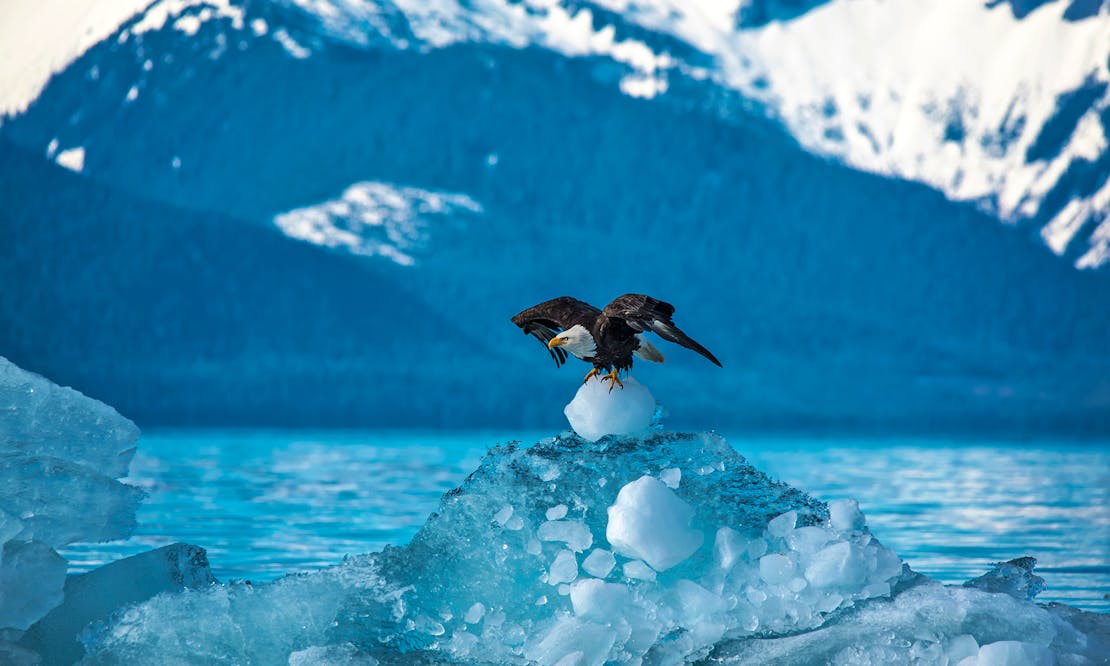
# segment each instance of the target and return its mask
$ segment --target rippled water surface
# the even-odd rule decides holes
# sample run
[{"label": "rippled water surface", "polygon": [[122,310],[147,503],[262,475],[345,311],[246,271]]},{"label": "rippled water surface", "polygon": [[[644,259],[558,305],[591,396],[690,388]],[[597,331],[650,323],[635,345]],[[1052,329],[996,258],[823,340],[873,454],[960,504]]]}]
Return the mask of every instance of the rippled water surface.
[{"label": "rippled water surface", "polygon": [[[76,572],[153,547],[183,541],[206,547],[217,578],[271,579],[288,572],[314,569],[338,562],[343,556],[406,542],[435,508],[441,493],[459,484],[476,465],[488,446],[514,438],[531,443],[541,434],[373,432],[328,433],[192,431],[144,434],[128,480],[150,493],[138,515],[139,527],[129,541],[75,546],[63,552]],[[1089,443],[850,439],[757,438],[729,436],[730,443],[759,468],[822,499],[858,498],[873,532],[917,570],[950,583],[982,574],[992,562],[1033,554],[1049,587],[1040,601],[1060,601],[1091,610],[1110,610],[1110,445]]]}]

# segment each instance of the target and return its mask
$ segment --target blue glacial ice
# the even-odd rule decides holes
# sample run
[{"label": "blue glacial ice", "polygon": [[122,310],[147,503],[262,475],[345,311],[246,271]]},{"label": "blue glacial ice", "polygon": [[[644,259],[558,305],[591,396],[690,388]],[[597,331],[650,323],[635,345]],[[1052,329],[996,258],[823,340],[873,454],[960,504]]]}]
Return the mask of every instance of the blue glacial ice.
[{"label": "blue glacial ice", "polygon": [[140,431],[110,407],[22,370],[0,357],[0,585],[0,629],[24,630],[62,600],[67,565],[54,548],[78,541],[99,541],[127,537],[135,527],[134,514],[143,492],[116,479],[125,475]]},{"label": "blue glacial ice", "polygon": [[[354,557],[323,571],[292,575],[265,585],[213,581],[202,548],[178,544],[110,564],[86,574],[64,578],[65,564],[50,545],[67,538],[100,538],[131,529],[134,503],[115,501],[112,473],[124,471],[138,431],[111,409],[4,363],[0,368],[6,434],[4,457],[9,483],[0,486],[6,524],[0,611],[12,618],[0,634],[0,662],[114,664],[216,663],[307,664],[528,664],[561,665],[721,663],[750,664],[1095,664],[1110,660],[1108,617],[1028,600],[1040,589],[1029,559],[1008,562],[966,586],[945,586],[915,573],[871,533],[857,504],[849,499],[825,504],[756,470],[718,434],[654,431],[589,441],[570,432],[526,446],[516,443],[493,448],[460,487],[444,495],[437,510],[408,544]],[[89,510],[80,521],[58,488],[76,488]],[[81,448],[81,463],[65,455]],[[33,509],[12,504],[34,498]],[[88,447],[76,446],[84,431]]]},{"label": "blue glacial ice", "polygon": [[76,635],[91,623],[106,620],[123,605],[144,601],[160,592],[213,583],[203,549],[181,543],[114,562],[89,573],[67,577],[67,563],[55,549],[68,543],[124,538],[132,532],[142,491],[118,480],[126,474],[140,433],[134,424],[107,405],[21,369],[0,356],[0,612],[0,664],[72,663],[84,654]]},{"label": "blue glacial ice", "polygon": [[756,470],[719,435],[663,432],[587,441],[569,432],[528,446],[513,444],[494,448],[460,487],[444,495],[437,510],[409,544],[351,558],[325,571],[288,576],[265,586],[239,582],[156,597],[82,634],[90,664],[186,662],[328,664],[682,664],[706,660],[736,664],[883,663],[955,664],[1100,663],[1110,656],[1105,617],[970,587],[948,587],[915,573],[870,533],[855,501],[821,502]]}]

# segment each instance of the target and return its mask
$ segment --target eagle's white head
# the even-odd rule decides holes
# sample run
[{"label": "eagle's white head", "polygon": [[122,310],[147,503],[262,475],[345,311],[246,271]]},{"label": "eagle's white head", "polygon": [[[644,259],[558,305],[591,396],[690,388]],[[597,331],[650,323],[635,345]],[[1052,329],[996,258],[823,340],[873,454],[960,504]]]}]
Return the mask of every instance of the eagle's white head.
[{"label": "eagle's white head", "polygon": [[590,332],[583,325],[575,325],[570,328],[561,332],[549,341],[548,348],[561,347],[579,359],[583,359],[595,356],[596,352],[596,343]]}]

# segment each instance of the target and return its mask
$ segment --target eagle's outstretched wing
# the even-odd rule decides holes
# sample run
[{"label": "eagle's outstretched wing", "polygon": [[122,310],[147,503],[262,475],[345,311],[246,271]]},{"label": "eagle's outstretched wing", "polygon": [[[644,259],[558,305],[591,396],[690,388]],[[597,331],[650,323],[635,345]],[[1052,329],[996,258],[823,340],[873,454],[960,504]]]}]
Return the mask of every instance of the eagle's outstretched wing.
[{"label": "eagle's outstretched wing", "polygon": [[[547,344],[559,330],[565,330],[579,324],[590,329],[602,310],[571,297],[564,296],[541,303],[523,311],[512,317],[512,322],[518,326],[527,334],[533,335],[547,348]],[[548,348],[548,350],[558,366],[565,362],[567,354],[561,347]]]},{"label": "eagle's outstretched wing", "polygon": [[675,326],[672,319],[675,308],[668,303],[642,294],[626,294],[615,299],[604,308],[603,316],[622,319],[637,332],[650,331],[665,339],[697,352],[718,366],[722,366],[714,355]]}]

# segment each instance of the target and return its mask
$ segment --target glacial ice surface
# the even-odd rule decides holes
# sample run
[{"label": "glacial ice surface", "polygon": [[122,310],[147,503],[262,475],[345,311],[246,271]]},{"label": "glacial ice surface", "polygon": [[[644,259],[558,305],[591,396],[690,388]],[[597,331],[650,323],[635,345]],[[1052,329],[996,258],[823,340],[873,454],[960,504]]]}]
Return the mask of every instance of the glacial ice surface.
[{"label": "glacial ice surface", "polygon": [[135,527],[134,515],[143,492],[116,479],[126,474],[139,432],[135,425],[108,406],[21,369],[0,356],[0,578],[0,629],[24,630],[63,599],[66,564],[54,548],[78,541],[100,541],[126,537]]},{"label": "glacial ice surface", "polygon": [[355,557],[322,572],[289,576],[265,586],[240,582],[159,595],[83,632],[88,664],[230,663],[425,664],[678,664],[702,661],[743,664],[942,664],[1103,663],[1110,657],[1108,618],[1060,606],[1040,606],[1007,593],[940,584],[911,571],[870,533],[857,504],[849,499],[826,504],[760,473],[716,434],[655,433],[590,442],[569,433],[525,447],[515,444],[494,448],[460,487],[450,492],[409,544]]}]

